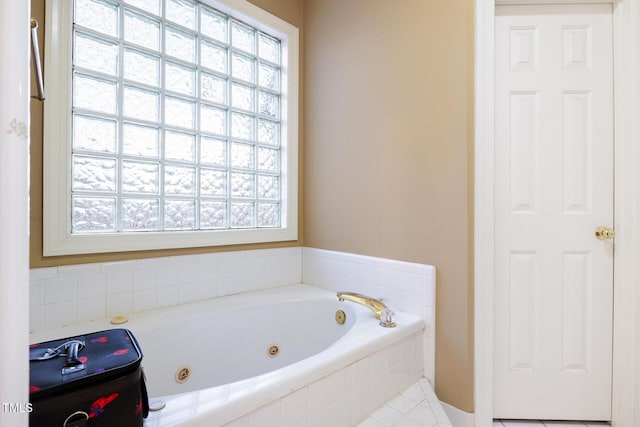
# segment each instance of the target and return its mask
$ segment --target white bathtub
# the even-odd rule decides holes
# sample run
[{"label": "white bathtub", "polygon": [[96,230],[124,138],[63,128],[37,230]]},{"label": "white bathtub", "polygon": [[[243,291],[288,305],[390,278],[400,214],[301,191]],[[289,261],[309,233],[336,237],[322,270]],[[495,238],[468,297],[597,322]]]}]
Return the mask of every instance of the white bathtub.
[{"label": "white bathtub", "polygon": [[[357,304],[338,301],[334,293],[304,285],[293,285],[255,292],[230,296],[129,315],[129,322],[122,325],[134,333],[144,353],[143,363],[151,402],[164,401],[166,408],[149,414],[146,426],[221,426],[240,417],[260,419],[261,408],[287,404],[298,399],[300,403],[289,410],[278,406],[284,421],[308,418],[327,405],[334,405],[331,422],[334,426],[357,423],[387,399],[422,376],[422,331],[425,326],[419,317],[397,312],[396,328],[381,328],[371,311]],[[81,324],[31,334],[31,343],[114,327],[106,321]],[[185,383],[176,383],[175,372],[184,365],[189,368],[190,376]],[[337,309],[346,312],[346,323],[340,326],[334,319]],[[274,345],[280,349],[276,357],[267,354]],[[314,390],[324,390],[323,396],[313,397]]]}]

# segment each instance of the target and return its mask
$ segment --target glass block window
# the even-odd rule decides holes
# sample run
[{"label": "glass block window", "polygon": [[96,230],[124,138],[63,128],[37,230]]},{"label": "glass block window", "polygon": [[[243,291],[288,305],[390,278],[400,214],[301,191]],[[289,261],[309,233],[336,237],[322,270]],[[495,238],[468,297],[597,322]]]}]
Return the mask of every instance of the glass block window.
[{"label": "glass block window", "polygon": [[71,233],[79,235],[106,233],[277,228],[282,226],[283,182],[282,172],[283,88],[282,40],[199,1],[188,0],[73,0],[71,103]]}]

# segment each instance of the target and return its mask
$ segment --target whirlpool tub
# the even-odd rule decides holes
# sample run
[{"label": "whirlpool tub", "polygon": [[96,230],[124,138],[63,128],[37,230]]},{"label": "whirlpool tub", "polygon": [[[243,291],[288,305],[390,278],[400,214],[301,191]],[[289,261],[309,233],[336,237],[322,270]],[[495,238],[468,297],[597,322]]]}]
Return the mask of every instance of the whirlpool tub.
[{"label": "whirlpool tub", "polygon": [[[334,293],[305,285],[292,285],[261,291],[235,295],[129,315],[129,321],[121,326],[130,329],[138,340],[144,354],[143,364],[152,408],[146,426],[221,426],[228,423],[246,425],[249,421],[272,425],[292,425],[306,419],[338,426],[356,424],[389,398],[420,378],[423,371],[422,319],[412,315],[396,312],[396,328],[382,328],[370,310],[350,302],[339,302]],[[95,321],[31,334],[31,341],[35,342],[110,328],[109,321]],[[345,313],[343,325],[335,320],[338,309]]]}]

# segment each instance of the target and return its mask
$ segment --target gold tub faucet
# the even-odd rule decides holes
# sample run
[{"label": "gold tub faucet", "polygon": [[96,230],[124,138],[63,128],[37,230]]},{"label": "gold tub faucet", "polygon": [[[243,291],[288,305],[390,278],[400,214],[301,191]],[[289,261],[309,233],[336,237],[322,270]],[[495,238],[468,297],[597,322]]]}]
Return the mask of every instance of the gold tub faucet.
[{"label": "gold tub faucet", "polygon": [[378,320],[380,320],[380,325],[386,327],[395,327],[396,325],[393,321],[394,313],[383,302],[378,299],[373,298],[354,292],[338,292],[337,295],[339,301],[351,301],[362,305],[370,309],[375,315]]}]

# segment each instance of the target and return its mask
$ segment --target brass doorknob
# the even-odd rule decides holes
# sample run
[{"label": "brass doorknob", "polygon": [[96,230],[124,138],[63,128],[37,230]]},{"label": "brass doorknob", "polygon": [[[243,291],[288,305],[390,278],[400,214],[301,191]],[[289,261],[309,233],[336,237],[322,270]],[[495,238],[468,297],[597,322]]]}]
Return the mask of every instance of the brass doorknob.
[{"label": "brass doorknob", "polygon": [[596,228],[595,233],[596,238],[600,240],[613,239],[615,235],[615,230],[602,226],[600,226]]}]

